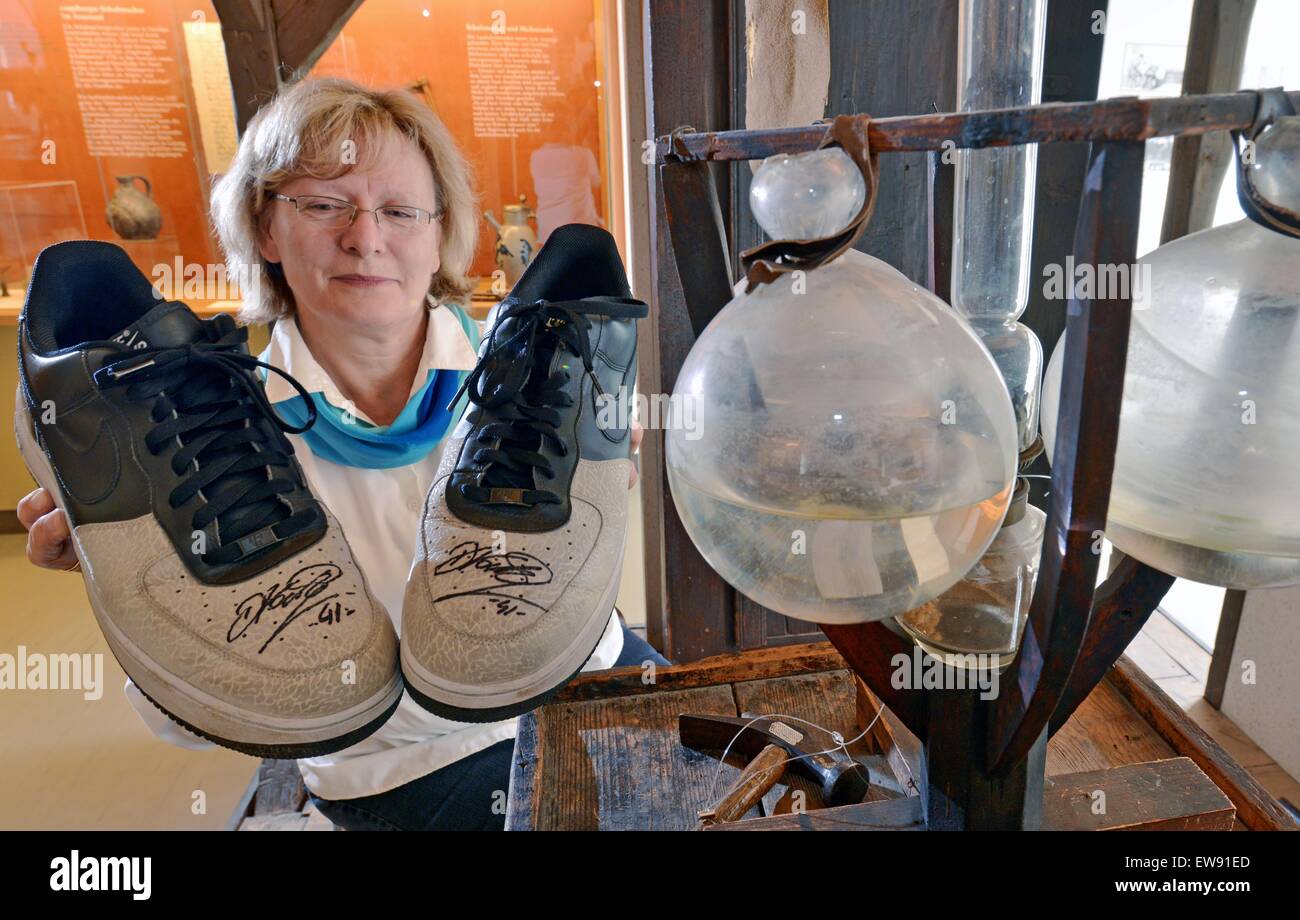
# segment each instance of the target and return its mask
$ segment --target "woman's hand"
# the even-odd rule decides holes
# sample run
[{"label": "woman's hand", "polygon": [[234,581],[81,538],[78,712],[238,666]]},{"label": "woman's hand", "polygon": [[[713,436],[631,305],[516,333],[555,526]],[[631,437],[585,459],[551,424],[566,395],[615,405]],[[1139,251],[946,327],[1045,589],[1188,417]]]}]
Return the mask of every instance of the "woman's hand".
[{"label": "woman's hand", "polygon": [[[635,420],[631,420],[630,431],[632,454],[638,454],[644,435],[644,428]],[[634,487],[639,477],[639,473],[634,462],[631,468],[629,480],[629,490]]]},{"label": "woman's hand", "polygon": [[57,508],[51,494],[43,488],[38,488],[18,501],[17,515],[21,523],[28,532],[27,555],[30,562],[40,567],[66,571],[74,568],[78,561],[72,546],[70,530],[67,518],[62,509]]}]

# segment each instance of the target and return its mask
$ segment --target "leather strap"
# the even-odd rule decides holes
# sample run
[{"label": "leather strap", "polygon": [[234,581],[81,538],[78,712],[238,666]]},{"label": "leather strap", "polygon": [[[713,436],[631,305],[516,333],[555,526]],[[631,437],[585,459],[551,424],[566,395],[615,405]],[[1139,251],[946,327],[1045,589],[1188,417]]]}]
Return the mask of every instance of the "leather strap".
[{"label": "leather strap", "polygon": [[1239,202],[1246,215],[1256,223],[1278,232],[1300,239],[1300,214],[1274,204],[1262,196],[1255,186],[1243,153],[1243,140],[1253,143],[1264,130],[1281,118],[1296,116],[1295,109],[1283,87],[1257,91],[1257,109],[1253,125],[1244,131],[1232,131],[1237,162],[1237,190]]},{"label": "leather strap", "polygon": [[785,273],[811,270],[828,262],[853,246],[864,230],[874,210],[878,186],[878,168],[877,155],[871,151],[868,134],[871,117],[865,114],[835,116],[817,149],[833,146],[842,147],[861,171],[866,187],[866,193],[862,207],[847,227],[834,235],[817,239],[787,240],[772,240],[747,250],[740,255],[750,290],[775,280]]}]

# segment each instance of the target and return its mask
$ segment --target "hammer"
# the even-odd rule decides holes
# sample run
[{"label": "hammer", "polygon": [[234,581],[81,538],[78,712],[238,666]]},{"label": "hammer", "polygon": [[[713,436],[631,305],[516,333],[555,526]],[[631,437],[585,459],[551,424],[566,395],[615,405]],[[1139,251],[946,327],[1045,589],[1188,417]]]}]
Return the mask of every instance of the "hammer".
[{"label": "hammer", "polygon": [[700,814],[702,826],[736,820],[762,798],[781,778],[787,765],[821,786],[822,799],[829,807],[864,801],[870,786],[871,774],[867,767],[847,755],[842,749],[823,752],[835,745],[808,743],[810,730],[795,728],[776,718],[749,719],[711,715],[682,714],[678,719],[681,744],[689,748],[722,751],[731,745],[731,750],[749,756],[750,762],[716,805]]}]

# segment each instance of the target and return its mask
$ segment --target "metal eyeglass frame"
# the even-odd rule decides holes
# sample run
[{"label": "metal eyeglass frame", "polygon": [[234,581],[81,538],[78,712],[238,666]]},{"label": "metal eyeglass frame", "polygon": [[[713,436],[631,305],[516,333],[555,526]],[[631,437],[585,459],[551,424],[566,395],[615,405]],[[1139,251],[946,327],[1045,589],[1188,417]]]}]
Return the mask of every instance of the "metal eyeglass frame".
[{"label": "metal eyeglass frame", "polygon": [[[443,210],[432,212],[426,209],[411,205],[387,205],[372,209],[366,209],[346,200],[322,195],[285,196],[279,193],[271,193],[271,198],[291,203],[299,216],[307,217],[298,205],[299,199],[321,199],[337,203],[351,209],[351,214],[347,223],[334,228],[339,229],[353,225],[359,213],[369,213],[374,214],[377,226],[384,227],[386,222],[380,219],[379,212],[385,208],[397,207],[404,208],[417,212],[419,219],[410,229],[421,224],[431,224],[443,215]],[[399,230],[404,229],[401,224],[392,224],[390,219],[384,219],[389,220],[389,224]]]}]

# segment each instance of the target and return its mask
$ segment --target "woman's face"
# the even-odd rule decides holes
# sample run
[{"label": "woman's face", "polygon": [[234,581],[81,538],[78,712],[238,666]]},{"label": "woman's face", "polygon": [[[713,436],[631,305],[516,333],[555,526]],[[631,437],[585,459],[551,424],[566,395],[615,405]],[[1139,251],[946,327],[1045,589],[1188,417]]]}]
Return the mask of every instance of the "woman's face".
[{"label": "woman's face", "polygon": [[[377,225],[374,213],[357,213],[352,225],[331,229],[298,214],[292,203],[273,199],[258,242],[265,260],[280,263],[298,309],[327,325],[350,324],[368,327],[409,324],[425,307],[425,297],[440,263],[441,226],[437,219],[405,231],[387,224]],[[407,204],[435,213],[438,206],[432,170],[417,144],[403,137],[391,147],[392,154],[365,171],[355,170],[333,179],[299,177],[280,186],[277,193],[290,197],[317,195],[341,199],[367,209]]]}]

